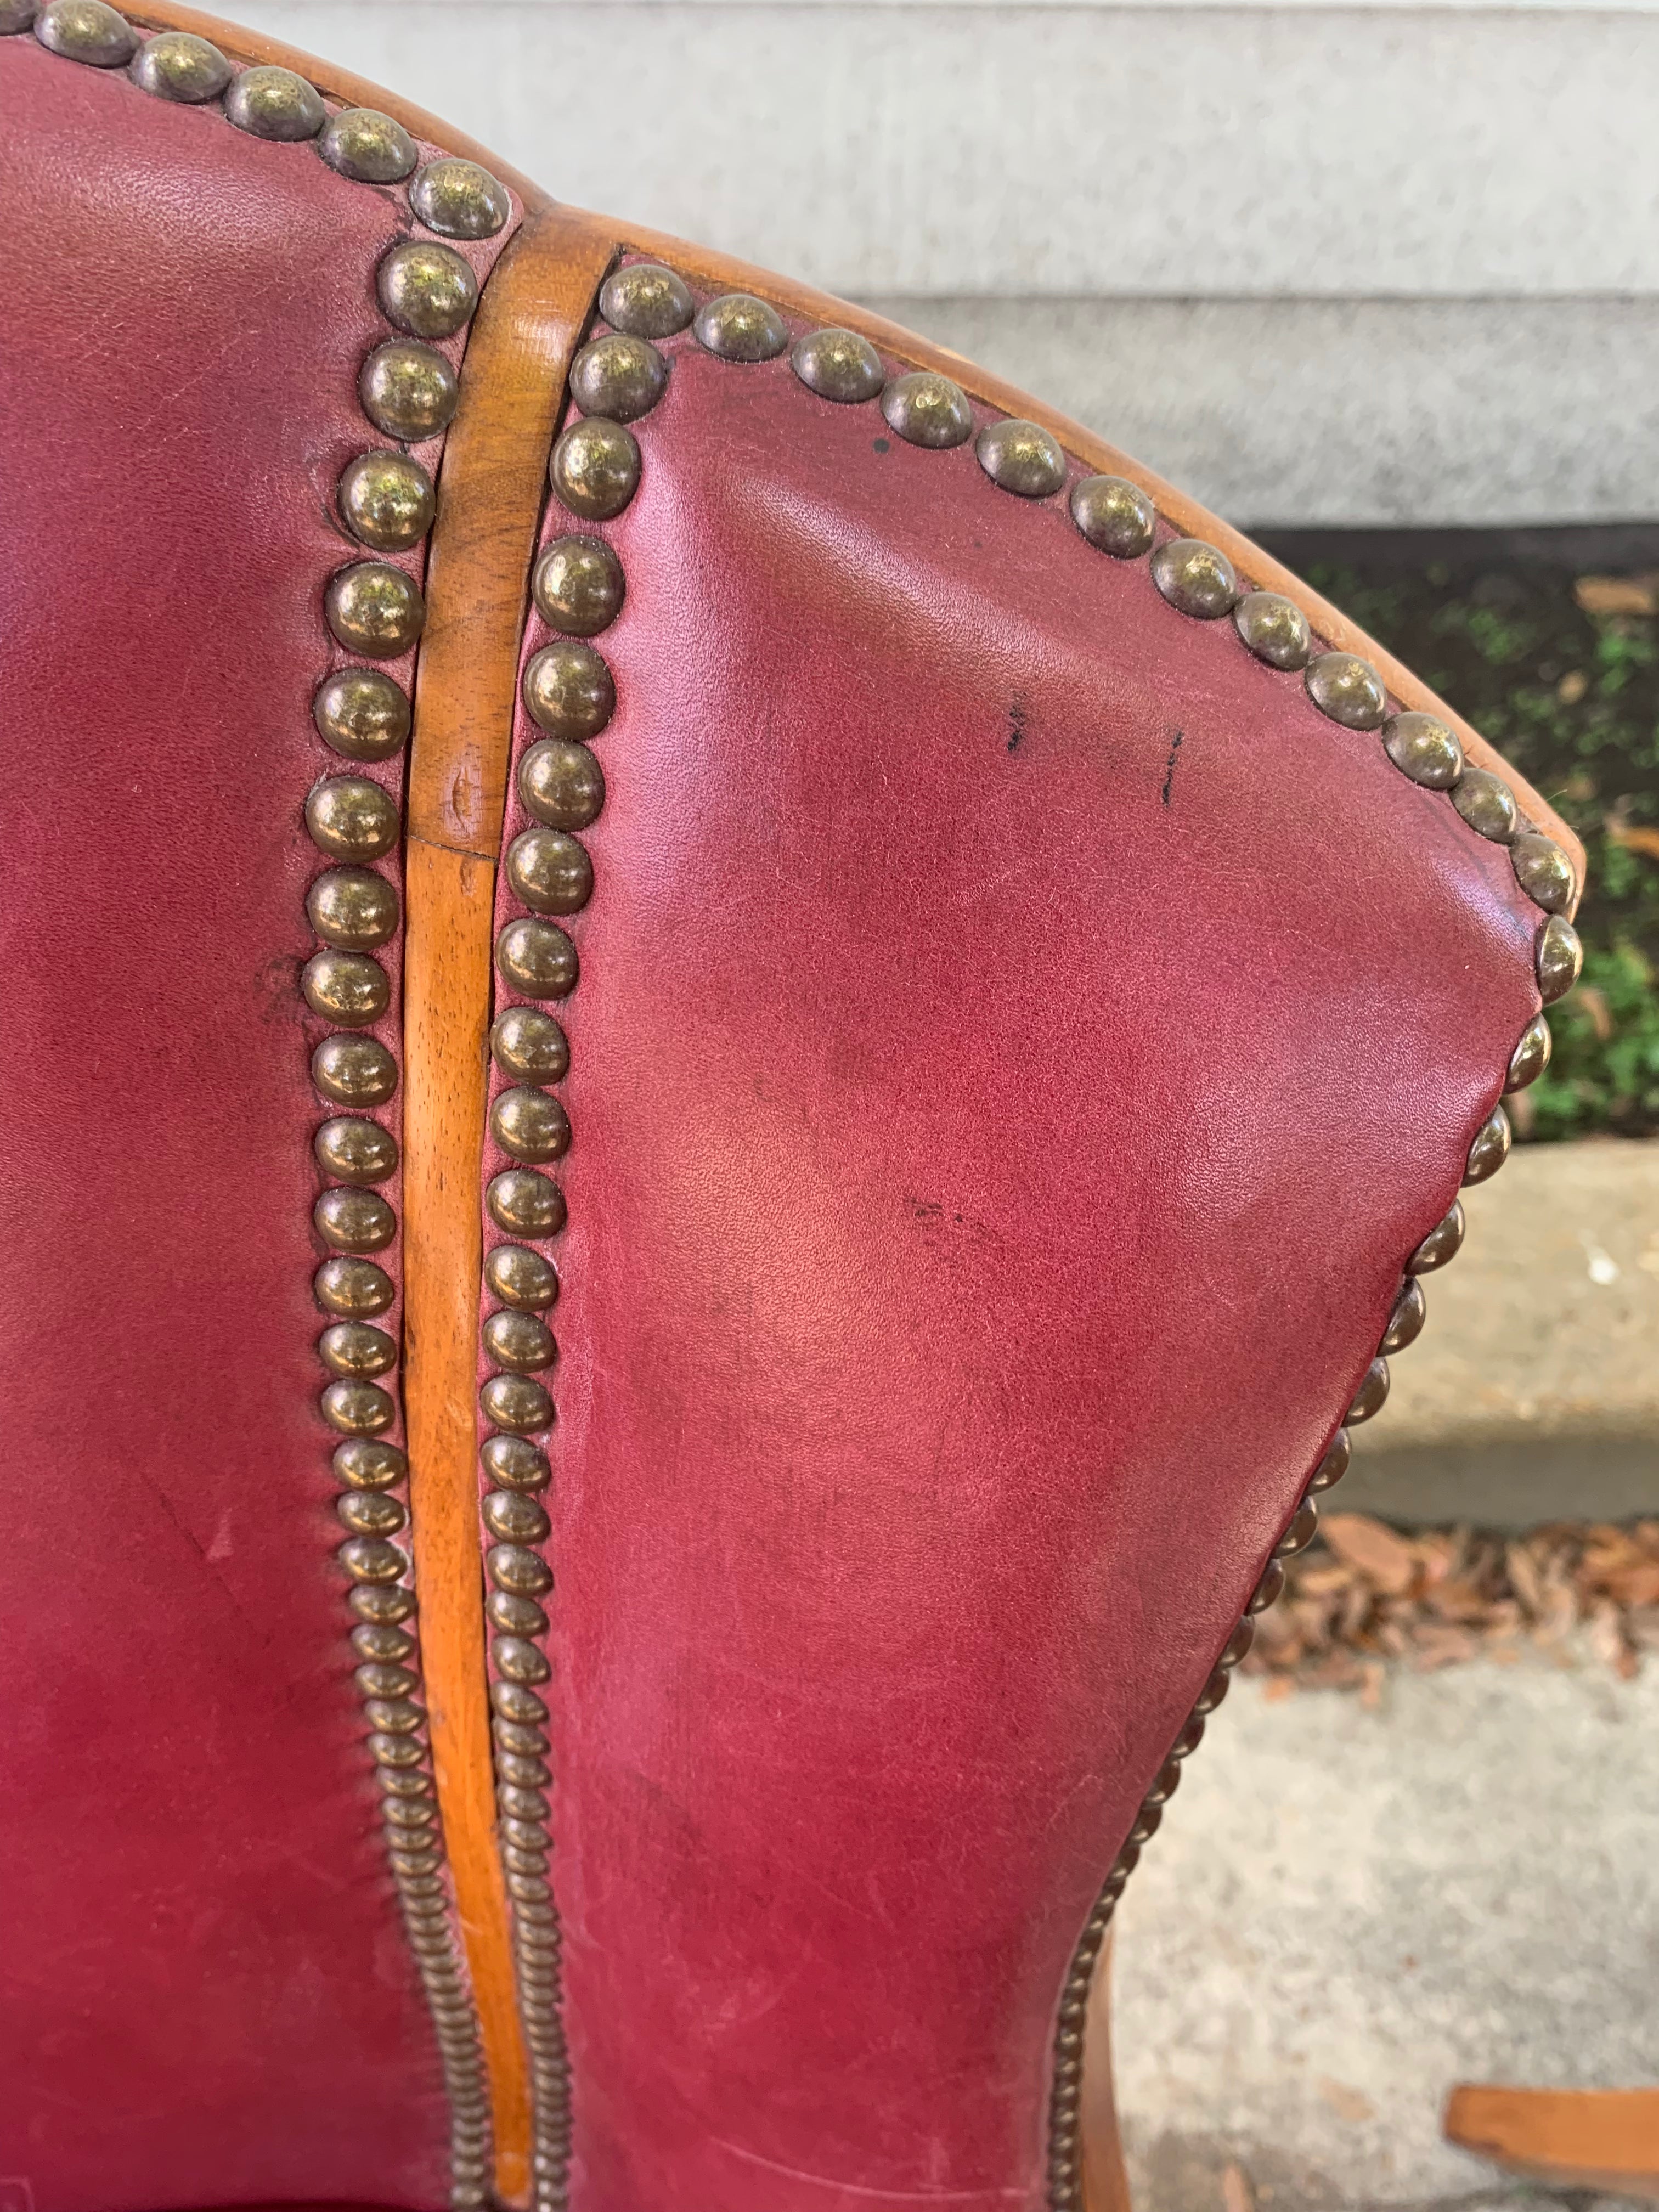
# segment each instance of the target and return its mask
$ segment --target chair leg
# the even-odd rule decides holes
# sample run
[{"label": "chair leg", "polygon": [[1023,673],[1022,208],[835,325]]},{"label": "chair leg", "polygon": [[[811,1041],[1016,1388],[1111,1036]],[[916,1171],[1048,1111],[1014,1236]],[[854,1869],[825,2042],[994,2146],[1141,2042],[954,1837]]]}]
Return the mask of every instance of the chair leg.
[{"label": "chair leg", "polygon": [[1659,2090],[1568,2092],[1462,2084],[1452,2092],[1443,2123],[1447,2140],[1510,2169],[1558,2187],[1598,2190],[1659,2203]]},{"label": "chair leg", "polygon": [[1113,2076],[1110,2027],[1110,1972],[1113,1936],[1109,1932],[1092,1978],[1085,2037],[1081,2119],[1084,2212],[1133,2212],[1117,2120]]}]

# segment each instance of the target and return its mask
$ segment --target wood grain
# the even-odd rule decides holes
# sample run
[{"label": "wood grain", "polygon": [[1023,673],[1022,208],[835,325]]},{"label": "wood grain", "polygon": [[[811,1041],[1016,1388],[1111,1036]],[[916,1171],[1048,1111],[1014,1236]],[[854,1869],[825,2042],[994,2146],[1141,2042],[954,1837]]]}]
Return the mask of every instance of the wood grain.
[{"label": "wood grain", "polygon": [[404,1395],[410,1455],[411,1519],[437,1794],[482,2030],[495,2115],[497,2195],[511,2204],[528,2192],[532,2119],[502,1870],[496,1847],[479,1527],[476,1399],[493,905],[529,570],[568,363],[611,252],[585,234],[572,242],[556,210],[531,216],[491,276],[468,343],[459,406],[446,447],[428,573],[428,617],[417,671],[409,787],[404,974]]},{"label": "wood grain", "polygon": [[1443,2130],[1449,2142],[1556,2187],[1602,2191],[1659,2203],[1659,2090],[1553,2091],[1463,2084],[1452,2092]]},{"label": "wood grain", "polygon": [[1083,2212],[1133,2212],[1115,2107],[1110,2025],[1110,1978],[1115,1929],[1109,1929],[1091,1981],[1084,2045],[1084,2070],[1080,2112]]}]

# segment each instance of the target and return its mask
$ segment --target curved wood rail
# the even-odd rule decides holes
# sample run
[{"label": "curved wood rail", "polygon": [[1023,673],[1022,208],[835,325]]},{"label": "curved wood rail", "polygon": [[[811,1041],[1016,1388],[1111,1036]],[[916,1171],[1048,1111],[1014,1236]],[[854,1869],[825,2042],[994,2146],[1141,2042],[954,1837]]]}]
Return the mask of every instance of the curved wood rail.
[{"label": "curved wood rail", "polygon": [[1540,2179],[1553,2188],[1592,2190],[1659,2203],[1659,2088],[1621,2091],[1553,2091],[1464,2084],[1452,2092],[1443,2129],[1448,2141],[1520,2173]]},{"label": "curved wood rail", "polygon": [[411,1514],[425,1678],[439,1801],[492,2086],[499,2196],[522,2199],[530,2182],[531,2113],[501,1864],[496,1847],[479,1527],[476,1397],[482,1243],[480,1193],[486,1104],[494,893],[530,566],[568,363],[611,257],[609,246],[571,236],[556,209],[531,216],[487,283],[463,366],[461,400],[445,452],[428,575],[428,617],[417,671],[408,805],[404,977],[404,1398],[410,1444]]}]

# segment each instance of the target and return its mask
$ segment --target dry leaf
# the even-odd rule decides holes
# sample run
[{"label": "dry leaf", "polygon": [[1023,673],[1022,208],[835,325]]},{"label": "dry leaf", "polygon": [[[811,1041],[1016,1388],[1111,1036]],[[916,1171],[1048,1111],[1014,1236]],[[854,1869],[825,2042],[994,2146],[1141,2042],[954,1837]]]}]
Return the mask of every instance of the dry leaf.
[{"label": "dry leaf", "polygon": [[1624,577],[1588,574],[1575,580],[1574,597],[1581,610],[1591,615],[1650,616],[1659,611],[1659,592],[1656,592],[1656,580],[1652,575],[1640,574]]},{"label": "dry leaf", "polygon": [[1619,820],[1609,818],[1605,826],[1610,841],[1648,857],[1659,858],[1659,829],[1628,825]]},{"label": "dry leaf", "polygon": [[1252,2180],[1247,2171],[1236,2161],[1230,2161],[1224,2170],[1221,2178],[1221,2194],[1223,2212],[1256,2212],[1256,2194]]},{"label": "dry leaf", "polygon": [[1417,1556],[1411,1544],[1382,1522],[1361,1513],[1333,1514],[1322,1522],[1322,1534],[1338,1558],[1361,1571],[1374,1585],[1387,1593],[1403,1595],[1411,1586],[1417,1571]]},{"label": "dry leaf", "polygon": [[1376,2118],[1376,2108],[1371,2100],[1362,2092],[1344,2082],[1322,2076],[1316,2078],[1316,2085],[1322,2099],[1340,2118],[1355,2124]]}]

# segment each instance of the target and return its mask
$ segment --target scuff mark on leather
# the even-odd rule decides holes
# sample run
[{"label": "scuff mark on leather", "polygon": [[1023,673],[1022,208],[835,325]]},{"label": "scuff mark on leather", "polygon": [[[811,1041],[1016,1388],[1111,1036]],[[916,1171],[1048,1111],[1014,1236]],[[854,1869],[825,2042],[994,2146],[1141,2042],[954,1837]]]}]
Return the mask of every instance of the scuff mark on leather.
[{"label": "scuff mark on leather", "polygon": [[1185,733],[1178,727],[1175,732],[1166,765],[1166,773],[1161,793],[1162,804],[1167,808],[1171,804],[1171,793],[1177,757]]}]

